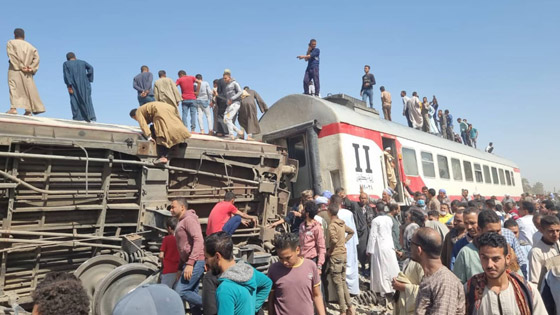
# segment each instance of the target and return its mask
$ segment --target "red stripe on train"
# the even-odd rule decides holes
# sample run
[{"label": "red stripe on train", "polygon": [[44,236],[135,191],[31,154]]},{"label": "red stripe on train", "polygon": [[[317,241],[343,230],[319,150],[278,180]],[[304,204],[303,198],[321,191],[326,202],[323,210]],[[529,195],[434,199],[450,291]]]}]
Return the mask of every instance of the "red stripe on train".
[{"label": "red stripe on train", "polygon": [[[323,126],[318,136],[320,138],[328,136],[342,133],[356,136],[372,140],[382,149],[381,133],[377,131],[372,130],[356,126],[345,123],[333,123]],[[395,136],[383,135],[389,138]]]}]

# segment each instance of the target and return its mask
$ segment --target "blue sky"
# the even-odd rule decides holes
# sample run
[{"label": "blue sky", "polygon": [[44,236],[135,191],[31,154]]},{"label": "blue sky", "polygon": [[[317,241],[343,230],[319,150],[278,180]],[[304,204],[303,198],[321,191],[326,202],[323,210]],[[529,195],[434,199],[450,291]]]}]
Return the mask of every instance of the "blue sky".
[{"label": "blue sky", "polygon": [[[0,23],[0,41],[11,40],[15,26],[25,28],[27,40],[40,50],[41,64],[35,79],[49,117],[71,118],[69,99],[62,78],[62,67],[66,52],[71,51],[94,66],[93,100],[99,122],[134,124],[128,117],[129,110],[137,105],[132,79],[142,64],[148,65],[154,74],[162,68],[174,79],[179,68],[190,74],[200,73],[209,81],[220,76],[224,68],[230,68],[242,86],[249,85],[260,93],[270,105],[285,95],[302,92],[302,80],[305,64],[294,56],[305,53],[309,38],[316,38],[321,52],[321,94],[342,93],[358,96],[364,64],[371,64],[379,86],[384,85],[393,95],[393,117],[396,122],[405,123],[398,94],[400,90],[417,91],[421,97],[436,95],[442,107],[450,109],[454,117],[466,117],[480,132],[479,147],[494,141],[495,153],[518,162],[523,176],[533,182],[542,181],[547,189],[553,190],[560,173],[560,166],[554,159],[560,152],[556,136],[560,110],[556,101],[560,80],[559,1],[336,1],[307,2],[299,1],[128,1],[32,1],[4,3]],[[1,75],[0,80],[0,103],[7,110],[9,106],[7,75]],[[2,71],[7,71],[8,63],[6,57]]]}]

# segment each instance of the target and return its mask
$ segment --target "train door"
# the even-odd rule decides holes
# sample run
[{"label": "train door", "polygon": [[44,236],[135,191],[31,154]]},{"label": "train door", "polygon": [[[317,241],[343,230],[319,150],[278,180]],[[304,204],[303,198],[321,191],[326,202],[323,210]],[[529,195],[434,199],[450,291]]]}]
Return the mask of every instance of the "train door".
[{"label": "train door", "polygon": [[298,198],[302,191],[309,189],[312,185],[312,180],[309,159],[309,151],[305,148],[307,148],[307,140],[304,134],[300,134],[286,138],[288,153],[289,157],[298,161],[298,173],[297,180],[291,183],[291,190],[293,198]]},{"label": "train door", "polygon": [[[392,197],[398,202],[404,202],[404,193],[402,184],[401,179],[400,169],[399,165],[400,161],[398,157],[398,154],[395,143],[395,139],[384,137],[382,137],[383,150],[388,147],[391,148],[390,154],[393,158],[394,164],[394,175],[396,178],[396,185],[393,190],[398,193]],[[386,187],[389,187],[390,178],[389,173],[387,170],[388,165],[388,159],[383,157],[382,162],[382,167],[384,175],[384,182],[386,183]]]},{"label": "train door", "polygon": [[322,193],[318,145],[318,132],[321,128],[315,120],[304,124],[294,126],[283,130],[263,135],[263,141],[283,147],[287,149],[289,157],[298,161],[298,173],[297,178],[292,181],[289,188],[291,193],[292,198],[298,198],[304,190],[312,189],[316,195]]}]

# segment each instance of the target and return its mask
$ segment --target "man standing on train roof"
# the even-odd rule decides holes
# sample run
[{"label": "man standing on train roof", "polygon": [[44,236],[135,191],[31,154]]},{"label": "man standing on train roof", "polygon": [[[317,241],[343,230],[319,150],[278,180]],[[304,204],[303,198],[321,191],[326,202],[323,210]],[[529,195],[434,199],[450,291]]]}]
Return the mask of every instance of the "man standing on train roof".
[{"label": "man standing on train roof", "polygon": [[17,114],[17,108],[25,108],[24,115],[28,116],[45,112],[45,108],[39,96],[33,77],[38,70],[40,61],[37,49],[30,44],[25,39],[24,29],[19,28],[14,29],[14,39],[7,42],[7,52],[9,59],[8,81],[10,94],[10,101],[11,105],[10,110],[6,113],[13,114]]},{"label": "man standing on train roof", "polygon": [[402,100],[403,104],[403,115],[407,120],[407,122],[408,126],[412,128],[412,122],[410,119],[409,114],[409,110],[407,105],[409,100],[409,97],[406,96],[406,91],[402,90],[400,95],[401,95]]},{"label": "man standing on train roof", "polygon": [[477,148],[476,144],[478,136],[478,130],[471,125],[473,124],[468,124],[468,135],[470,139],[471,146],[475,148]]},{"label": "man standing on train roof", "polygon": [[364,66],[364,71],[365,73],[362,78],[362,85],[360,93],[360,96],[362,96],[362,100],[367,103],[367,99],[369,96],[369,107],[373,109],[373,87],[376,83],[374,75],[370,72],[370,68],[369,64]]},{"label": "man standing on train roof", "polygon": [[465,120],[460,119],[462,118],[458,118],[457,121],[459,124],[461,135],[462,141],[463,139],[463,144],[470,146],[470,139],[468,136],[468,125]]},{"label": "man standing on train roof", "polygon": [[418,97],[418,96],[417,92],[413,92],[412,97],[407,102],[407,104],[409,119],[412,123],[412,127],[418,130],[421,130],[423,125],[423,120],[421,112],[422,105]]},{"label": "man standing on train roof", "polygon": [[242,95],[241,105],[238,112],[238,119],[240,126],[244,129],[247,134],[247,140],[254,140],[252,136],[261,132],[257,115],[257,103],[260,110],[263,114],[268,110],[268,106],[258,93],[247,86],[244,86],[244,91]]},{"label": "man standing on train roof", "polygon": [[67,61],[63,65],[64,82],[67,86],[70,98],[73,120],[92,122],[92,121],[96,121],[96,117],[91,96],[91,82],[93,82],[94,76],[94,70],[92,66],[83,60],[77,60],[75,55],[72,51],[66,54]]},{"label": "man standing on train roof", "polygon": [[387,91],[386,91],[384,85],[380,87],[381,94],[382,110],[383,110],[384,118],[389,121],[391,121],[391,104],[392,106],[391,93]]},{"label": "man standing on train roof", "polygon": [[448,122],[447,129],[447,139],[454,141],[453,122],[453,116],[448,112],[450,111],[446,109],[444,112],[444,114],[447,118],[447,124]]},{"label": "man standing on train roof", "polygon": [[[171,148],[178,144],[182,143],[191,136],[188,130],[183,124],[178,115],[177,108],[162,102],[152,102],[142,105],[137,109],[133,109],[130,113],[130,117],[138,121],[140,127],[145,137],[156,144],[157,148],[158,160],[153,164],[164,164],[168,162],[167,154]],[[149,123],[153,123],[153,133],[150,128]]]},{"label": "man standing on train roof", "polygon": [[153,77],[152,73],[149,70],[148,66],[144,65],[141,68],[141,73],[135,76],[133,80],[133,88],[137,91],[138,95],[138,99],[139,105],[143,105],[149,102],[154,102],[155,100],[152,87]]},{"label": "man standing on train roof", "polygon": [[161,70],[157,72],[159,78],[154,84],[154,96],[156,101],[160,102],[164,102],[173,106],[176,108],[181,101],[181,96],[176,86],[174,81],[166,76],[166,71]]},{"label": "man standing on train roof", "polygon": [[303,84],[304,88],[304,94],[310,95],[309,90],[309,81],[313,80],[315,87],[315,91],[313,95],[318,96],[320,93],[319,70],[319,60],[320,50],[316,47],[317,43],[315,39],[311,39],[309,43],[308,49],[306,55],[297,56],[298,59],[308,61],[308,65],[305,72]]},{"label": "man standing on train roof", "polygon": [[444,139],[448,139],[447,132],[448,123],[446,114],[445,116],[443,112],[441,109],[439,109],[437,114],[438,118],[438,121],[442,136]]}]

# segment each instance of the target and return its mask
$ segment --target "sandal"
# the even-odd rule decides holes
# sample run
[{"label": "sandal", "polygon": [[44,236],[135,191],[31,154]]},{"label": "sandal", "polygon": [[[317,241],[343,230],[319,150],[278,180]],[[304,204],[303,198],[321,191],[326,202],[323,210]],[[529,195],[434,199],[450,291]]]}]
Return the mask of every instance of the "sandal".
[{"label": "sandal", "polygon": [[24,111],[26,112],[22,115],[27,116],[32,116],[32,112],[28,111]]},{"label": "sandal", "polygon": [[10,114],[17,115],[18,113],[16,109],[12,108],[6,112],[6,114]]}]

